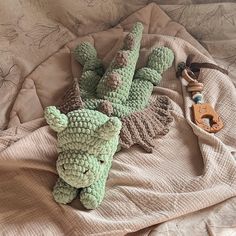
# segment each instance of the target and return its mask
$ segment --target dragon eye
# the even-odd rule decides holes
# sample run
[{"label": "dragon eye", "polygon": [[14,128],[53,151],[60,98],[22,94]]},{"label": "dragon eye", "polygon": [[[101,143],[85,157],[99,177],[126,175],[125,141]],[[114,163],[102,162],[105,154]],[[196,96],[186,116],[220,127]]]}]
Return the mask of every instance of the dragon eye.
[{"label": "dragon eye", "polygon": [[102,165],[104,162],[104,160],[99,160],[99,161]]}]

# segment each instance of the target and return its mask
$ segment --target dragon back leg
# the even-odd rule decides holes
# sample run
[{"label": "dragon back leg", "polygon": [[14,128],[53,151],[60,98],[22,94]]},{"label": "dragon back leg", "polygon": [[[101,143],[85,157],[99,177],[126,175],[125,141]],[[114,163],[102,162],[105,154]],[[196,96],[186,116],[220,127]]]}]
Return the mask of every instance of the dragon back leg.
[{"label": "dragon back leg", "polygon": [[75,58],[83,67],[83,69],[81,77],[79,80],[79,85],[81,93],[82,98],[90,98],[94,97],[96,93],[96,89],[100,79],[103,74],[104,73],[102,64],[100,59],[97,58],[97,54],[96,50],[91,44],[87,42],[83,42],[75,48],[74,53]]},{"label": "dragon back leg", "polygon": [[166,47],[158,47],[160,48],[155,48],[150,55],[148,60],[147,67],[144,67],[138,70],[137,71],[134,77],[131,87],[129,98],[126,104],[136,110],[137,109],[143,109],[148,104],[153,88],[154,85],[158,85],[160,81],[162,78],[161,74],[166,70],[172,65],[174,59],[174,55],[171,49],[170,49]]}]

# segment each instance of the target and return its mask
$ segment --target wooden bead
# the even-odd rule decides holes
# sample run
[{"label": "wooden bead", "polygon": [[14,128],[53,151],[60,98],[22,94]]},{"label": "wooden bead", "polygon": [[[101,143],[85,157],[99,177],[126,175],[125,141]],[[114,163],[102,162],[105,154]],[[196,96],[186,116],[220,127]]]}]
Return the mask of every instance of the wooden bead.
[{"label": "wooden bead", "polygon": [[190,92],[199,92],[203,91],[203,84],[195,81],[191,81],[191,83],[190,81],[187,87],[187,91]]},{"label": "wooden bead", "polygon": [[201,103],[203,103],[203,97],[201,93],[197,92],[198,93],[192,94],[192,98],[193,100],[196,104]]}]

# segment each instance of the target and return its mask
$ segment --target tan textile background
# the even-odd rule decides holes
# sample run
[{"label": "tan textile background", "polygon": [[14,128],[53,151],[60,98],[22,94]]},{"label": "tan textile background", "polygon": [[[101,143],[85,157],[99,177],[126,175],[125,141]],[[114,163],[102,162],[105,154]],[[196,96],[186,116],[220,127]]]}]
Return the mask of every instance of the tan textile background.
[{"label": "tan textile background", "polygon": [[[72,14],[77,6],[74,1],[59,1],[52,7],[45,1],[19,1],[18,8],[10,5],[16,14],[21,4],[24,13],[22,17],[15,22],[16,26],[5,31],[1,46],[5,43],[9,51],[2,53],[7,56],[0,62],[5,66],[2,70],[12,82],[7,82],[1,90],[1,114],[5,123],[10,128],[0,134],[0,209],[0,227],[2,234],[9,235],[84,235],[122,235],[139,231],[139,235],[164,235],[168,233],[174,235],[188,235],[190,231],[200,235],[217,233],[234,232],[235,222],[235,200],[230,198],[236,195],[235,177],[236,173],[234,155],[236,148],[235,126],[236,98],[235,89],[230,78],[217,71],[204,70],[202,76],[205,87],[204,98],[213,105],[223,118],[226,127],[215,136],[206,133],[195,126],[190,120],[190,109],[192,102],[185,90],[184,83],[175,78],[175,69],[178,62],[185,60],[188,54],[193,53],[196,61],[214,62],[204,48],[188,34],[184,27],[174,22],[156,5],[152,4],[132,14],[113,29],[103,31],[107,26],[100,29],[97,25],[81,23],[79,29],[85,33],[96,31],[93,35],[76,38],[73,28],[77,25],[67,21],[66,17],[61,18],[61,24],[47,12],[61,11],[62,16],[65,8]],[[77,199],[69,206],[59,205],[53,201],[51,191],[56,179],[55,161],[57,157],[55,134],[46,126],[42,117],[43,108],[48,105],[58,103],[62,93],[69,84],[73,75],[78,77],[81,67],[71,58],[70,51],[78,43],[85,40],[93,43],[106,66],[120,45],[124,34],[136,20],[142,21],[145,27],[140,58],[138,66],[144,65],[152,48],[159,45],[169,46],[175,52],[175,64],[165,75],[160,87],[156,88],[153,95],[164,94],[172,98],[174,123],[168,135],[158,141],[153,155],[136,148],[118,153],[114,159],[107,186],[107,193],[102,206],[93,211],[84,211]],[[6,110],[11,116],[8,124]],[[94,1],[83,1],[91,5]],[[62,46],[73,38],[74,41]],[[226,200],[224,204],[214,205]],[[12,23],[14,18],[9,18]],[[128,2],[126,6],[130,10]]]},{"label": "tan textile background", "polygon": [[[0,99],[0,130],[5,129],[8,125],[10,113],[16,97],[26,76],[30,73],[42,62],[55,52],[66,43],[78,36],[85,35],[89,33],[107,29],[113,26],[130,14],[150,2],[155,2],[159,4],[165,4],[160,7],[174,20],[181,23],[199,42],[207,48],[216,61],[227,68],[230,73],[230,77],[236,86],[236,13],[235,15],[236,4],[229,1],[207,0],[209,1],[193,0],[178,0],[174,1],[158,0],[153,1],[141,0],[133,0],[129,1],[119,0],[112,1],[104,0],[70,0],[66,1],[62,0],[58,1],[52,0],[48,1],[44,0],[3,0],[0,4],[1,21],[0,26]],[[192,3],[211,3],[214,2],[225,2],[223,3],[190,5]]]}]

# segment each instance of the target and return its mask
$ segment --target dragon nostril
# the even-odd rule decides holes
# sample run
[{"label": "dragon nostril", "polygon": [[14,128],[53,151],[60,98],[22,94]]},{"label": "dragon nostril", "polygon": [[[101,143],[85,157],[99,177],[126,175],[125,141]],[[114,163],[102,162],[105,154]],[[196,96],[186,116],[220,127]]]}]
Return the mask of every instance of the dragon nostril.
[{"label": "dragon nostril", "polygon": [[62,168],[65,172],[65,167],[66,166],[62,165]]},{"label": "dragon nostril", "polygon": [[82,173],[85,174],[90,170],[87,170]]}]

